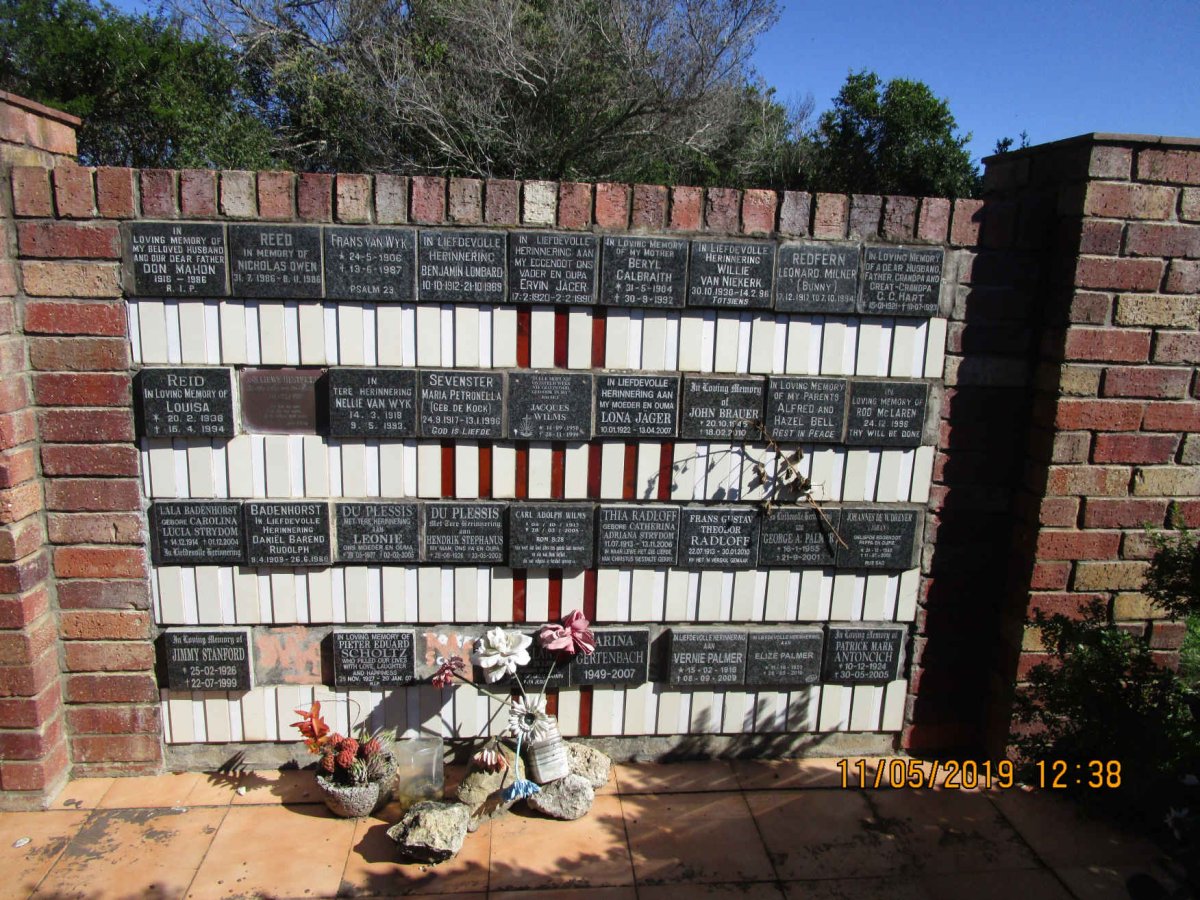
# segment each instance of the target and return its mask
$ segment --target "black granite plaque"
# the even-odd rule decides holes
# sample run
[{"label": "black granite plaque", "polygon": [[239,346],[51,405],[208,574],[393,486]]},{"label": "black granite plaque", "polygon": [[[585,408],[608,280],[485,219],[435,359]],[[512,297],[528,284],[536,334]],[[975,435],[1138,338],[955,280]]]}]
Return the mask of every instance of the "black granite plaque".
[{"label": "black granite plaque", "polygon": [[619,684],[642,684],[648,680],[649,650],[650,645],[648,628],[595,628],[593,632],[596,642],[595,652],[586,655],[578,654],[570,662],[570,678],[573,685]]},{"label": "black granite plaque", "polygon": [[171,368],[142,369],[137,377],[136,392],[138,403],[138,417],[142,434],[149,437],[231,437],[235,434],[230,370],[225,368]]},{"label": "black granite plaque", "polygon": [[597,565],[603,567],[634,567],[651,568],[672,566],[676,564],[680,513],[679,507],[664,505],[643,506],[627,505],[601,506],[598,514]]},{"label": "black granite plaque", "polygon": [[264,502],[252,501],[245,504],[245,523],[248,565],[254,566],[283,567],[325,566],[331,563],[329,508],[325,502]]},{"label": "black granite plaque", "polygon": [[[545,687],[552,688],[568,687],[571,683],[571,672],[570,657],[565,655],[561,659],[555,654],[542,648],[536,638],[536,631],[525,631],[531,640],[528,650],[531,662],[520,667],[517,673],[521,684],[527,694],[536,695]],[[474,681],[478,685],[493,689],[508,690],[516,686],[517,679],[507,675],[495,682],[487,684],[481,670],[477,669]]]},{"label": "black granite plaque", "polygon": [[842,508],[838,531],[848,546],[837,548],[837,565],[842,568],[890,569],[898,570],[911,568],[914,563],[914,550],[919,512],[911,509],[892,509],[882,506],[858,509]]},{"label": "black granite plaque", "polygon": [[857,245],[820,244],[786,244],[779,247],[777,264],[775,306],[778,311],[822,314],[855,312],[858,289],[859,249]]},{"label": "black granite plaque", "polygon": [[778,442],[841,443],[845,424],[847,399],[847,381],[840,379],[783,377],[773,376],[768,381],[766,401],[766,427],[772,438]]},{"label": "black granite plaque", "polygon": [[509,301],[517,304],[590,305],[595,303],[598,238],[593,235],[544,232],[512,232],[509,243]]},{"label": "black granite plaque", "polygon": [[590,439],[592,431],[592,375],[549,372],[510,373],[508,380],[508,436],[513,439],[544,441],[580,441]]},{"label": "black granite plaque", "polygon": [[753,309],[770,309],[772,297],[772,281],[775,247],[774,243],[747,243],[694,240],[691,244],[688,285],[688,306],[699,307]]},{"label": "black granite plaque", "polygon": [[595,510],[591,504],[549,504],[521,503],[509,507],[509,565],[514,568],[591,568],[593,559]]},{"label": "black granite plaque", "polygon": [[913,249],[886,247],[869,247],[865,249],[859,312],[866,314],[924,317],[937,315],[943,259],[943,250],[939,248]]},{"label": "black granite plaque", "polygon": [[678,413],[679,376],[615,375],[596,375],[596,417],[595,434],[600,437],[657,438],[675,436]]},{"label": "black granite plaque", "polygon": [[418,296],[421,303],[459,303],[492,304],[503,303],[505,292],[506,244],[505,233],[480,231],[421,230],[418,242]]},{"label": "black granite plaque", "polygon": [[503,438],[504,404],[504,377],[501,373],[465,371],[423,371],[419,372],[420,390],[419,431],[422,437],[494,439]]},{"label": "black granite plaque", "polygon": [[688,244],[686,240],[662,238],[610,236],[604,238],[602,255],[601,302],[608,306],[679,308],[684,306],[687,275]]},{"label": "black granite plaque", "polygon": [[820,627],[750,632],[747,651],[746,684],[760,686],[799,686],[816,684],[820,680],[824,634]]},{"label": "black granite plaque", "polygon": [[760,531],[759,562],[760,566],[787,567],[833,567],[836,563],[838,544],[835,532],[839,527],[840,510],[836,508],[823,509],[824,517],[815,509],[807,506],[785,506],[776,508],[762,518]]},{"label": "black granite plaque", "polygon": [[339,503],[335,506],[338,558],[341,562],[376,564],[412,563],[420,560],[419,537],[419,508],[417,503],[387,502]]},{"label": "black granite plaque", "polygon": [[324,373],[320,368],[279,368],[275,369],[244,369],[239,372],[240,401],[243,425],[247,431],[263,433],[316,433],[318,429],[317,383]]},{"label": "black granite plaque", "polygon": [[884,685],[898,679],[901,671],[903,649],[907,632],[906,626],[900,625],[863,623],[852,625],[828,625],[827,630],[821,680],[826,683],[847,685],[862,684]]},{"label": "black granite plaque", "polygon": [[251,687],[251,662],[249,650],[249,636],[246,630],[208,630],[196,631],[168,630],[161,636],[168,689],[182,691],[248,691]]},{"label": "black granite plaque", "polygon": [[506,555],[505,524],[505,503],[476,502],[436,502],[425,504],[424,559],[430,563],[462,564],[475,566],[504,565]]},{"label": "black granite plaque", "polygon": [[678,565],[685,568],[734,570],[754,568],[757,562],[760,523],[757,509],[732,507],[697,507],[682,509],[681,514]]},{"label": "black granite plaque", "polygon": [[685,439],[727,441],[761,440],[761,435],[755,423],[763,421],[765,381],[757,377],[721,378],[685,376],[683,380],[683,396],[680,426],[680,436]]},{"label": "black granite plaque", "polygon": [[238,565],[245,562],[241,503],[236,501],[183,501],[157,501],[152,505],[150,518],[154,562],[159,565]]},{"label": "black granite plaque", "polygon": [[234,296],[289,299],[322,297],[321,230],[316,227],[251,224],[235,224],[229,226],[232,284]]},{"label": "black granite plaque", "polygon": [[376,690],[415,683],[414,651],[415,637],[412,630],[351,630],[332,632],[333,687]]},{"label": "black granite plaque", "polygon": [[324,228],[324,254],[325,296],[330,299],[357,300],[368,302],[413,302],[415,298],[414,278],[416,234],[410,229],[330,227]]},{"label": "black granite plaque", "polygon": [[688,629],[672,628],[670,632],[668,683],[673,686],[731,686],[744,684],[747,649],[747,632],[741,631],[706,629]]},{"label": "black granite plaque", "polygon": [[131,223],[128,227],[127,264],[132,275],[132,293],[136,296],[163,297],[197,296],[218,297],[227,295],[225,232],[223,226],[216,224]]},{"label": "black granite plaque", "polygon": [[915,447],[921,444],[925,418],[928,388],[925,383],[905,381],[853,381],[850,387],[848,424],[845,443],[852,446]]},{"label": "black granite plaque", "polygon": [[361,369],[338,368],[329,370],[327,381],[329,410],[329,434],[336,437],[361,437],[404,438],[416,435],[416,370],[371,368]]}]

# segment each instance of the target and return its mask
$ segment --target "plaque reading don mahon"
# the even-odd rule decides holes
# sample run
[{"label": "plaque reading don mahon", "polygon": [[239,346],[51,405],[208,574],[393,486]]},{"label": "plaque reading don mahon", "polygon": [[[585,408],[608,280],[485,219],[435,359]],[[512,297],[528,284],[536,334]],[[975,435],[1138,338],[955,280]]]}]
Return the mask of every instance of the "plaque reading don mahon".
[{"label": "plaque reading don mahon", "polygon": [[592,379],[591,375],[544,372],[513,373],[508,376],[508,405],[509,437],[513,439],[544,441],[582,441],[591,437],[592,421]]},{"label": "plaque reading don mahon", "polygon": [[849,313],[855,311],[858,289],[859,249],[856,245],[821,244],[783,245],[778,252],[775,307],[780,312],[833,313]]},{"label": "plaque reading don mahon", "polygon": [[915,447],[921,444],[926,411],[928,386],[921,382],[879,381],[856,381],[851,383],[847,432],[845,443],[852,446]]},{"label": "plaque reading don mahon", "polygon": [[595,302],[598,240],[594,235],[538,232],[515,232],[510,235],[509,250],[509,301],[520,304],[591,305]]},{"label": "plaque reading don mahon", "polygon": [[754,309],[767,309],[771,307],[774,254],[774,244],[705,241],[697,240],[691,243],[689,270],[688,305],[694,307]]},{"label": "plaque reading don mahon", "polygon": [[505,528],[505,504],[484,502],[435,502],[425,504],[424,559],[430,563],[448,563],[480,566],[504,564],[506,555]]},{"label": "plaque reading don mahon", "polygon": [[832,567],[836,565],[838,545],[836,533],[840,522],[840,509],[830,508],[821,510],[800,506],[785,506],[776,508],[762,518],[759,548],[759,563],[763,566],[796,567]]},{"label": "plaque reading don mahon", "polygon": [[675,436],[678,405],[679,376],[609,375],[596,375],[596,436],[604,437],[654,438]]},{"label": "plaque reading don mahon", "polygon": [[368,302],[414,302],[415,232],[407,229],[340,227],[325,227],[324,232],[324,254],[325,296],[330,299],[357,300]]},{"label": "plaque reading don mahon", "polygon": [[865,251],[863,270],[863,286],[859,311],[866,314],[921,317],[936,316],[938,311],[943,253],[941,248],[913,249],[882,247],[868,247]]},{"label": "plaque reading don mahon", "polygon": [[841,443],[844,429],[847,398],[847,381],[839,379],[779,377],[773,376],[769,379],[766,398],[766,425],[771,437],[778,442]]},{"label": "plaque reading don mahon", "polygon": [[246,691],[252,687],[249,636],[246,630],[167,630],[161,638],[168,689],[182,691]]},{"label": "plaque reading don mahon", "polygon": [[681,514],[678,565],[685,568],[702,569],[750,569],[757,564],[759,529],[759,516],[756,508],[721,507],[683,508]]},{"label": "plaque reading don mahon", "polygon": [[592,564],[594,540],[594,509],[591,504],[545,504],[524,503],[512,505],[509,510],[509,565],[514,568],[590,568]]},{"label": "plaque reading don mahon", "polygon": [[729,441],[753,440],[761,437],[755,423],[762,422],[765,386],[764,379],[744,376],[739,378],[715,378],[684,376],[680,436],[686,439]]},{"label": "plaque reading don mahon", "polygon": [[872,508],[841,509],[839,531],[848,546],[837,548],[837,566],[844,568],[907,569],[914,565],[914,551],[919,515],[918,510],[876,507]]},{"label": "plaque reading don mahon", "polygon": [[410,563],[419,561],[419,508],[417,503],[395,502],[377,502],[373,503],[337,503],[335,507],[338,559],[342,562],[377,564]]},{"label": "plaque reading don mahon", "polygon": [[641,684],[647,682],[649,659],[649,630],[644,628],[597,628],[592,630],[595,640],[595,652],[586,655],[576,654],[570,661],[570,681],[575,685],[618,684]]},{"label": "plaque reading don mahon", "polygon": [[822,682],[846,685],[861,684],[886,684],[900,677],[903,650],[907,629],[904,625],[883,623],[879,624],[864,623],[852,625],[828,625],[822,670]]},{"label": "plaque reading don mahon", "polygon": [[330,565],[331,559],[329,513],[328,504],[321,502],[252,502],[245,503],[244,511],[247,540],[247,563],[252,566],[293,567]]},{"label": "plaque reading don mahon", "polygon": [[477,231],[422,230],[419,235],[418,250],[418,296],[421,303],[458,303],[495,304],[503,302],[505,293],[506,243],[504,233]]},{"label": "plaque reading don mahon", "polygon": [[743,684],[746,670],[747,632],[741,631],[706,629],[691,629],[671,628],[670,633],[668,683],[674,686],[722,686]]},{"label": "plaque reading don mahon", "polygon": [[415,683],[414,649],[415,641],[414,632],[410,630],[351,630],[332,632],[333,687],[376,690],[393,686]]},{"label": "plaque reading don mahon", "polygon": [[232,282],[234,296],[289,299],[322,297],[322,269],[320,229],[316,227],[237,224],[229,226]]},{"label": "plaque reading don mahon", "polygon": [[368,437],[401,438],[416,436],[416,371],[409,369],[351,369],[339,368],[330,370],[327,377],[329,408],[329,434],[336,437]]},{"label": "plaque reading don mahon", "polygon": [[231,437],[235,434],[230,370],[223,368],[173,368],[143,369],[137,376],[135,391],[138,403],[138,417],[142,433],[149,437]]},{"label": "plaque reading don mahon", "polygon": [[663,505],[614,505],[600,507],[598,515],[597,565],[603,567],[633,567],[652,568],[672,566],[676,564],[680,511],[678,507]]},{"label": "plaque reading don mahon", "polygon": [[748,639],[746,675],[746,684],[760,686],[795,686],[816,684],[820,678],[824,632],[820,627],[750,632]]},{"label": "plaque reading don mahon", "polygon": [[420,434],[425,437],[495,439],[503,437],[504,401],[503,375],[496,373],[460,371],[420,371],[420,407],[419,426]]},{"label": "plaque reading don mahon", "polygon": [[688,242],[681,239],[610,236],[604,238],[603,247],[601,300],[603,305],[664,308],[679,308],[684,306],[687,274]]},{"label": "plaque reading don mahon", "polygon": [[237,565],[245,562],[241,503],[234,501],[186,501],[162,501],[152,504],[150,517],[154,562],[159,565]]},{"label": "plaque reading don mahon", "polygon": [[193,296],[221,297],[227,294],[225,233],[223,226],[216,224],[133,223],[128,226],[126,262],[132,276],[131,293],[137,296],[166,297]]}]

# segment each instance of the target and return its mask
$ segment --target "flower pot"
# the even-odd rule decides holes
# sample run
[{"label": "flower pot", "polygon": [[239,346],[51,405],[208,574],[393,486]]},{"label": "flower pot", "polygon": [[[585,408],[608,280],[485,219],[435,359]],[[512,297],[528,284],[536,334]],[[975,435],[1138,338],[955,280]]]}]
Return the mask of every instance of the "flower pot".
[{"label": "flower pot", "polygon": [[540,729],[541,736],[529,742],[526,748],[529,776],[535,783],[544,784],[565,777],[569,772],[569,763],[565,742],[558,731],[556,719],[548,716]]},{"label": "flower pot", "polygon": [[347,818],[357,818],[367,816],[377,811],[385,805],[391,797],[393,778],[389,777],[362,785],[342,785],[318,775],[316,779],[317,786],[328,809],[337,816]]}]

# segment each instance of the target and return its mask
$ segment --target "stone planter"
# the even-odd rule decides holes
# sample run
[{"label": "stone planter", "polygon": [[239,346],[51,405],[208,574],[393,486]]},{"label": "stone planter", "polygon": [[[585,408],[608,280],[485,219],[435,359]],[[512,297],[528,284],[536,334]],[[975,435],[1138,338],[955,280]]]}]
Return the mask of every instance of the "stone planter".
[{"label": "stone planter", "polygon": [[337,784],[319,775],[315,778],[317,786],[328,809],[337,816],[347,818],[356,818],[368,816],[383,807],[391,797],[393,778],[389,777],[377,782],[350,786]]}]

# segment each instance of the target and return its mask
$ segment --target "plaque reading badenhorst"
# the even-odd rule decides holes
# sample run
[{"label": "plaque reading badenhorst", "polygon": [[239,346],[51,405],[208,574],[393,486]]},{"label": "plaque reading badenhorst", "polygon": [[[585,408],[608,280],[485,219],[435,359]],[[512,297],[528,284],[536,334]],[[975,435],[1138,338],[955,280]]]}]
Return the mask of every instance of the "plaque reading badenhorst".
[{"label": "plaque reading badenhorst", "polygon": [[822,670],[822,682],[843,685],[866,684],[884,685],[900,678],[903,652],[907,629],[904,625],[884,623],[864,623],[851,625],[828,625]]},{"label": "plaque reading badenhorst", "polygon": [[768,382],[766,401],[766,428],[775,442],[841,443],[845,424],[847,397],[847,382],[841,379],[771,376]]},{"label": "plaque reading badenhorst", "polygon": [[229,226],[230,264],[234,296],[288,299],[321,298],[323,289],[320,229],[316,227],[251,224],[234,224]]},{"label": "plaque reading badenhorst", "polygon": [[596,435],[602,437],[654,438],[675,436],[678,411],[679,376],[615,375],[596,375]]},{"label": "plaque reading badenhorst", "polygon": [[839,531],[848,546],[837,548],[837,565],[842,568],[907,569],[914,565],[914,549],[920,512],[910,509],[890,509],[884,506],[868,508],[842,508]]},{"label": "plaque reading badenhorst", "polygon": [[338,561],[345,562],[376,564],[412,563],[420,561],[419,518],[419,505],[411,502],[340,502],[335,505]]},{"label": "plaque reading badenhorst", "polygon": [[222,225],[215,224],[130,223],[128,227],[126,264],[132,277],[131,292],[134,296],[165,297],[193,296],[220,297],[227,295],[225,231]]},{"label": "plaque reading badenhorst", "polygon": [[683,508],[681,512],[678,564],[682,568],[703,569],[724,569],[729,570],[754,568],[757,562],[760,523],[757,508],[711,507]]},{"label": "plaque reading badenhorst", "polygon": [[548,504],[522,503],[509,507],[509,566],[515,568],[588,568],[592,567],[594,538],[594,507],[590,504]]},{"label": "plaque reading badenhorst", "polygon": [[243,629],[199,630],[172,630],[165,631],[161,637],[168,689],[182,691],[248,691],[252,686],[248,631]]},{"label": "plaque reading badenhorst", "polygon": [[530,372],[526,373],[511,373],[508,377],[508,430],[510,439],[542,441],[582,441],[590,438],[592,427],[592,376],[585,374],[573,374],[549,372]]},{"label": "plaque reading badenhorst", "polygon": [[413,437],[416,433],[416,371],[411,369],[351,368],[338,368],[329,370],[327,380],[329,399],[329,434],[336,437],[366,437],[399,438]]},{"label": "plaque reading badenhorst", "polygon": [[505,234],[499,232],[444,230],[421,230],[418,242],[418,298],[421,303],[454,303],[497,304],[504,302],[505,288],[506,248]]},{"label": "plaque reading badenhorst", "polygon": [[745,376],[738,378],[715,378],[684,376],[680,434],[683,439],[726,441],[761,440],[761,435],[755,423],[763,420],[765,384],[764,379]]},{"label": "plaque reading badenhorst", "polygon": [[820,680],[824,631],[818,627],[749,632],[745,684],[760,686],[799,686],[816,684]]},{"label": "plaque reading badenhorst", "polygon": [[644,628],[594,628],[593,633],[595,640],[595,651],[589,655],[577,654],[570,659],[570,680],[573,685],[619,684],[642,684],[648,680],[649,652],[649,630]]},{"label": "plaque reading badenhorst", "polygon": [[746,670],[747,636],[746,631],[671,628],[667,682],[674,686],[722,686],[743,684]]},{"label": "plaque reading badenhorst", "polygon": [[434,502],[425,504],[424,555],[425,562],[463,564],[478,566],[503,565],[506,557],[505,526],[505,503],[477,502]]},{"label": "plaque reading badenhorst", "polygon": [[352,688],[376,690],[393,686],[415,683],[414,649],[415,639],[413,630],[339,630],[332,632],[333,686],[337,688]]},{"label": "plaque reading badenhorst", "polygon": [[503,375],[499,373],[463,371],[423,371],[419,372],[420,390],[419,432],[423,437],[477,439],[498,439],[503,437],[504,402]]},{"label": "plaque reading badenhorst", "polygon": [[869,247],[865,249],[859,312],[866,314],[921,317],[936,316],[938,312],[943,256],[941,248],[915,249],[888,247]]},{"label": "plaque reading badenhorst", "polygon": [[171,368],[142,369],[137,376],[135,390],[142,433],[148,437],[231,437],[235,434],[230,370],[225,368]]},{"label": "plaque reading badenhorst", "polygon": [[601,303],[607,306],[651,307],[656,308],[680,308],[684,306],[687,275],[688,241],[680,239],[641,237],[608,236],[603,239]]},{"label": "plaque reading badenhorst", "polygon": [[854,446],[912,447],[920,446],[925,421],[928,386],[921,382],[895,381],[853,381],[849,393],[849,413],[845,443]]},{"label": "plaque reading badenhorst", "polygon": [[775,244],[771,243],[747,243],[694,240],[691,244],[689,271],[688,306],[701,307],[751,309],[769,309],[771,305]]},{"label": "plaque reading badenhorst", "polygon": [[782,312],[827,313],[851,313],[855,311],[858,291],[859,249],[857,245],[819,244],[781,245],[778,252],[775,298],[775,309]]},{"label": "plaque reading badenhorst", "polygon": [[598,239],[595,235],[546,232],[511,232],[509,240],[509,302],[521,304],[573,305],[592,305],[595,301]]},{"label": "plaque reading badenhorst", "polygon": [[236,501],[184,501],[159,501],[152,504],[150,517],[154,562],[159,565],[238,565],[245,562],[241,503]]},{"label": "plaque reading badenhorst", "polygon": [[804,506],[775,507],[770,513],[763,516],[760,528],[759,564],[763,566],[792,567],[832,567],[836,564],[838,545],[837,536],[841,514],[838,508],[825,508],[821,510]]},{"label": "plaque reading badenhorst", "polygon": [[597,553],[597,565],[601,567],[632,567],[653,568],[674,566],[676,562],[680,513],[679,507],[665,505],[614,505],[600,507],[598,514]]},{"label": "plaque reading badenhorst", "polygon": [[355,300],[367,302],[413,302],[415,298],[415,231],[408,229],[345,227],[326,227],[324,231],[324,254],[325,296],[330,299]]},{"label": "plaque reading badenhorst", "polygon": [[244,369],[238,374],[243,425],[247,431],[265,433],[316,433],[318,429],[316,393],[318,381],[324,373],[321,368],[280,368],[276,369]]},{"label": "plaque reading badenhorst", "polygon": [[329,509],[325,502],[270,502],[250,501],[245,504],[244,511],[247,542],[247,561],[250,566],[284,567],[327,566],[331,561]]}]

